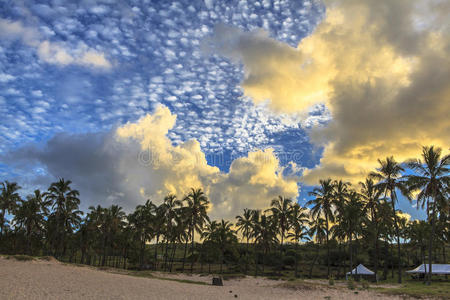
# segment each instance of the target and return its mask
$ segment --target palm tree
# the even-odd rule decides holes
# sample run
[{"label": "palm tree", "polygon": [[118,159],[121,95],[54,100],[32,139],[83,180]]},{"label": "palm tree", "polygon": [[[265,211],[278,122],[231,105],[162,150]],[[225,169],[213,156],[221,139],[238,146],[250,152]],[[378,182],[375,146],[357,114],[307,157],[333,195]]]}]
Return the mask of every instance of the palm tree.
[{"label": "palm tree", "polygon": [[429,237],[429,225],[426,221],[420,220],[414,220],[410,225],[409,234],[409,238],[410,236],[411,243],[414,247],[418,247],[420,251],[420,259],[424,265],[425,263],[425,253],[427,240]]},{"label": "palm tree", "polygon": [[[108,208],[103,212],[105,212],[104,225],[106,229],[104,253],[103,257],[105,258],[107,254],[107,248],[108,242],[112,247],[118,234],[122,229],[125,224],[124,220],[126,215],[120,206],[116,205],[112,205],[112,206]],[[104,262],[101,263],[104,265]]]},{"label": "palm tree", "polygon": [[356,191],[350,191],[347,196],[347,200],[339,205],[337,210],[338,214],[339,226],[346,232],[349,242],[350,264],[350,273],[353,269],[353,237],[357,238],[357,236],[363,215],[363,204],[360,200],[359,195]]},{"label": "palm tree", "polygon": [[194,260],[194,236],[195,230],[201,235],[203,225],[209,220],[207,213],[209,206],[209,201],[208,199],[201,189],[196,189],[192,188],[190,192],[185,199],[187,202],[189,221],[190,219],[191,245],[191,273],[193,272]]},{"label": "palm tree", "polygon": [[4,225],[6,212],[12,213],[20,200],[20,196],[17,192],[21,187],[17,183],[5,181],[1,183],[0,206],[1,211],[0,216],[0,225],[1,235],[5,234],[4,233]]},{"label": "palm tree", "polygon": [[322,215],[323,215],[325,219],[325,223],[327,251],[327,277],[330,278],[330,262],[329,239],[329,232],[330,230],[329,223],[334,221],[333,207],[334,205],[334,185],[331,179],[325,180],[319,180],[320,187],[316,187],[309,195],[314,196],[315,199],[308,201],[306,205],[314,205],[311,209],[312,217],[316,219]]},{"label": "palm tree", "polygon": [[288,233],[287,237],[293,239],[295,243],[296,247],[295,263],[295,277],[298,277],[298,246],[301,240],[307,239],[307,228],[305,225],[308,221],[308,216],[306,212],[307,209],[305,207],[301,207],[298,203],[293,203],[291,211],[289,217],[290,228],[294,232]]},{"label": "palm tree", "polygon": [[313,219],[310,223],[310,229],[308,233],[311,237],[313,237],[317,244],[316,250],[316,254],[311,264],[310,270],[309,273],[309,278],[312,278],[312,274],[313,268],[319,256],[320,245],[322,244],[325,239],[326,241],[328,227],[327,229],[327,227],[326,220],[319,216],[317,218]]},{"label": "palm tree", "polygon": [[154,236],[154,219],[155,221],[157,207],[148,199],[144,205],[138,205],[133,213],[128,217],[128,221],[134,230],[136,238],[139,242],[139,246],[140,250],[139,259],[140,266],[143,267],[145,259],[145,250],[146,242],[152,240]]},{"label": "palm tree", "polygon": [[397,203],[397,196],[396,191],[397,189],[405,196],[410,200],[410,193],[407,188],[404,181],[402,179],[402,175],[401,173],[405,171],[403,167],[395,161],[394,157],[388,157],[384,160],[378,160],[380,166],[377,170],[377,172],[371,172],[369,176],[378,180],[379,180],[376,186],[380,188],[385,194],[385,195],[389,194],[391,202],[394,221],[394,225],[395,229],[397,242],[398,276],[398,282],[401,283],[402,281],[401,250],[400,241],[400,235],[397,216],[395,206],[396,201]]},{"label": "palm tree", "polygon": [[[260,214],[258,210],[254,217],[254,227],[253,232],[255,243],[259,245],[263,250],[263,266],[262,271],[264,274],[265,261],[264,261],[272,245],[278,243],[277,234],[277,227],[276,220],[273,215],[269,216],[265,214]],[[255,219],[259,216],[259,220]],[[257,268],[257,262],[256,264],[256,270]]]},{"label": "palm tree", "polygon": [[166,241],[164,267],[165,268],[167,267],[168,253],[168,249],[169,241],[173,242],[172,243],[172,247],[175,241],[176,237],[175,232],[173,229],[180,221],[177,222],[178,216],[178,209],[182,206],[182,202],[176,198],[176,196],[172,194],[168,194],[164,199],[164,201],[161,207],[162,213],[166,227]]},{"label": "palm tree", "polygon": [[384,239],[384,252],[383,256],[384,260],[383,269],[383,280],[387,280],[388,265],[389,243],[394,235],[393,231],[394,223],[394,219],[392,213],[392,206],[391,202],[387,201],[384,197],[380,202],[377,215],[379,222],[378,227],[380,238]]},{"label": "palm tree", "polygon": [[55,231],[56,237],[54,254],[57,258],[61,253],[57,252],[61,246],[63,247],[62,255],[65,255],[66,245],[66,234],[67,230],[72,230],[73,226],[76,226],[80,220],[79,216],[83,214],[78,208],[80,201],[78,197],[80,193],[76,190],[74,190],[69,186],[72,182],[69,180],[60,179],[59,181],[51,184],[47,192],[43,194],[46,200],[52,203],[52,209],[54,210],[54,214],[56,230]]},{"label": "palm tree", "polygon": [[247,274],[248,268],[248,261],[249,245],[249,241],[251,233],[252,225],[252,211],[249,209],[244,209],[244,211],[242,215],[236,216],[237,221],[236,224],[237,229],[238,227],[238,232],[240,231],[246,239],[246,264],[244,273]]},{"label": "palm tree", "polygon": [[448,201],[445,196],[445,191],[450,182],[450,154],[442,156],[442,149],[431,146],[430,147],[424,146],[422,152],[423,161],[420,159],[414,159],[407,162],[407,166],[416,172],[417,174],[407,176],[409,186],[412,191],[420,191],[417,197],[417,207],[421,206],[422,208],[426,205],[428,219],[431,224],[431,229],[428,253],[429,254],[428,261],[429,266],[427,280],[428,286],[431,282],[432,270],[432,259],[433,241],[436,229],[436,217],[438,205],[447,206],[440,204]]},{"label": "palm tree", "polygon": [[280,243],[280,252],[281,254],[285,234],[289,229],[290,222],[289,224],[290,215],[292,204],[292,200],[288,198],[284,198],[281,194],[278,198],[271,200],[271,208],[267,210],[272,211],[272,215],[273,215],[277,221],[281,238]]},{"label": "palm tree", "polygon": [[382,196],[382,190],[377,187],[374,182],[371,178],[366,178],[365,182],[360,182],[361,190],[360,195],[364,203],[364,209],[370,216],[370,220],[372,225],[374,229],[375,236],[374,249],[375,250],[374,255],[374,271],[376,275],[378,271],[378,259],[379,247],[378,242],[379,238],[378,219],[377,213],[379,209],[381,194]]},{"label": "palm tree", "polygon": [[31,255],[33,254],[32,243],[32,235],[37,234],[43,230],[44,221],[44,210],[42,200],[42,196],[39,190],[35,190],[34,195],[28,195],[26,200],[20,200],[20,204],[17,209],[16,213],[13,220],[17,224],[25,229],[27,245],[27,253]]},{"label": "palm tree", "polygon": [[235,232],[232,228],[233,224],[229,222],[222,219],[220,223],[216,221],[210,222],[206,227],[208,228],[202,233],[202,237],[206,240],[211,242],[215,244],[220,251],[220,273],[222,273],[223,268],[224,254],[225,250],[232,244],[237,243],[237,238]]}]

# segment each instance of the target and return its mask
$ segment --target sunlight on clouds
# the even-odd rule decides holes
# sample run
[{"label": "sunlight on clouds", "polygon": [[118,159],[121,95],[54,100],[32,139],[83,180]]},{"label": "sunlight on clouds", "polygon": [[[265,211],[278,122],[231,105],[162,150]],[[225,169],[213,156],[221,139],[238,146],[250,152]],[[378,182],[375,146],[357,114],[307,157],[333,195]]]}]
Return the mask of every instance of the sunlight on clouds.
[{"label": "sunlight on clouds", "polygon": [[[303,39],[296,49],[268,37],[266,33],[259,31],[247,33],[235,28],[223,26],[217,27],[209,43],[214,45],[207,50],[217,52],[244,65],[245,75],[242,85],[247,95],[253,98],[255,103],[267,100],[274,111],[288,113],[304,111],[314,104],[325,102],[332,116],[327,126],[311,128],[310,138],[316,145],[325,147],[320,164],[314,168],[305,171],[303,179],[306,183],[316,184],[319,178],[340,177],[354,182],[360,180],[377,165],[377,159],[393,154],[399,161],[420,155],[421,145],[433,144],[448,149],[450,139],[450,83],[450,61],[446,52],[450,44],[449,26],[432,23],[436,14],[442,14],[439,3],[430,4],[425,13],[416,9],[424,1],[328,1],[326,17],[311,35]],[[425,20],[429,30],[416,30],[418,20]]]},{"label": "sunlight on clouds", "polygon": [[119,163],[120,171],[132,186],[136,181],[142,183],[140,187],[133,186],[139,189],[141,196],[147,197],[156,196],[155,198],[160,199],[168,193],[173,193],[181,197],[192,187],[197,188],[202,186],[212,202],[211,215],[222,218],[233,218],[245,207],[264,208],[268,205],[270,200],[280,194],[285,196],[296,197],[298,193],[297,182],[298,178],[282,176],[283,169],[279,166],[279,162],[271,149],[250,152],[247,157],[238,158],[232,162],[229,173],[223,173],[216,167],[209,166],[197,140],[189,140],[174,147],[167,136],[170,129],[174,127],[176,118],[167,107],[159,106],[152,115],[147,115],[135,123],[128,123],[116,130],[116,138],[119,143],[126,143],[131,140],[137,141],[144,156],[139,156],[141,164],[147,166],[143,172],[137,173],[135,169],[130,168],[130,163],[126,160]]}]

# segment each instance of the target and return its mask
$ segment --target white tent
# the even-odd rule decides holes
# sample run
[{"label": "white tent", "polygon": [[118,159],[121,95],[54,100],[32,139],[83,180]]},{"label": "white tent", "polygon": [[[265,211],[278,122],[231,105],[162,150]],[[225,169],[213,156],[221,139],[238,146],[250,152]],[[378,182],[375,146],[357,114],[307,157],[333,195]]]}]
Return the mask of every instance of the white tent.
[{"label": "white tent", "polygon": [[346,279],[348,279],[348,275],[363,275],[365,276],[370,275],[374,276],[375,274],[375,273],[364,266],[365,265],[360,264],[350,272],[347,272],[346,275]]},{"label": "white tent", "polygon": [[[439,275],[450,275],[450,264],[432,264],[432,274]],[[422,264],[420,265],[414,269],[406,272],[407,273],[413,274],[418,273],[427,273],[429,269],[428,270],[429,265],[427,264]]]}]

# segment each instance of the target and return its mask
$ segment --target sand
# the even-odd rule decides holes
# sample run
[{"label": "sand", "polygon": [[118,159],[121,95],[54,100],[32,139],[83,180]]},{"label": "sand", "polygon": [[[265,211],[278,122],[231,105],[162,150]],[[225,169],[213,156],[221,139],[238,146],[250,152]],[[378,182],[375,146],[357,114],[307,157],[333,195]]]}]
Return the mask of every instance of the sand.
[{"label": "sand", "polygon": [[[215,299],[249,299],[326,299],[326,295],[333,299],[403,299],[403,297],[388,296],[366,291],[358,291],[357,295],[352,291],[341,288],[318,287],[297,290],[280,287],[280,281],[249,277],[238,280],[227,280],[222,287],[207,285],[201,285],[149,278],[144,278],[104,271],[89,267],[70,265],[54,261],[35,260],[31,261],[17,261],[0,257],[0,299]],[[207,282],[211,282],[211,277],[194,275],[190,276],[184,274],[170,275],[155,272],[155,276],[161,276]]]}]

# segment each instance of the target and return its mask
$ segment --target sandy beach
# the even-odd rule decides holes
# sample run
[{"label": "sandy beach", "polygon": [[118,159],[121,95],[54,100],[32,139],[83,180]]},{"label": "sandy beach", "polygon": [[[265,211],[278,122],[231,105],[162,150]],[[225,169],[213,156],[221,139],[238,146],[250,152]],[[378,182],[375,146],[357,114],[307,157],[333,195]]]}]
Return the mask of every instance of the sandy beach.
[{"label": "sandy beach", "polygon": [[[366,291],[358,291],[358,295],[349,290],[324,287],[316,287],[296,290],[280,287],[280,281],[249,277],[243,279],[225,281],[223,287],[186,283],[150,278],[143,278],[100,270],[90,267],[69,265],[54,261],[37,260],[24,262],[12,259],[0,258],[0,299],[237,299],[324,299],[328,296],[332,299],[404,299],[400,297],[382,295]],[[210,283],[211,278],[203,276],[178,274],[179,275],[164,275],[179,279],[185,279]]]}]

